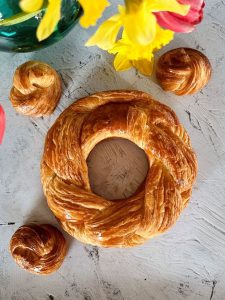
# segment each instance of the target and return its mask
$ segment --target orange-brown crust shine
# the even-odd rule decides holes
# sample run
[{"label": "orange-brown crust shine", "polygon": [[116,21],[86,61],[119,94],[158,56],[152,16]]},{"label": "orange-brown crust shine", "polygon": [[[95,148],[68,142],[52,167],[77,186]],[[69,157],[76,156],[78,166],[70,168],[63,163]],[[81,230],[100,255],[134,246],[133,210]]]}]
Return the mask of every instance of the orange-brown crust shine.
[{"label": "orange-brown crust shine", "polygon": [[170,91],[180,96],[182,95],[193,94],[201,90],[208,82],[211,77],[212,69],[209,61],[207,57],[202,53],[194,49],[188,48],[178,48],[167,52],[161,56],[157,64],[156,69],[156,76],[162,88],[166,91]]},{"label": "orange-brown crust shine", "polygon": [[45,275],[53,272],[57,270],[61,265],[65,257],[67,251],[67,247],[65,239],[60,231],[56,228],[52,226],[47,224],[40,225],[32,224],[28,224],[20,227],[14,234],[11,239],[10,244],[10,251],[13,258],[18,265],[22,268],[32,273],[40,275]]},{"label": "orange-brown crust shine", "polygon": [[49,65],[45,63],[37,61],[28,61],[17,68],[15,72],[13,82],[13,86],[10,93],[10,99],[12,104],[16,111],[22,114],[30,116],[39,117],[46,115],[50,115],[54,110],[61,96],[62,91],[61,84],[61,80],[57,72]]},{"label": "orange-brown crust shine", "polygon": [[[100,93],[78,100],[63,112],[49,131],[46,138],[45,147],[41,165],[41,175],[43,187],[50,208],[61,223],[64,229],[70,234],[82,242],[105,247],[129,247],[141,244],[150,238],[167,230],[175,223],[183,209],[188,203],[197,171],[197,161],[191,146],[189,137],[173,111],[168,107],[156,101],[148,94],[136,91],[112,91]],[[86,158],[97,143],[109,137],[119,137],[129,139],[145,151],[149,160],[149,170],[144,186],[129,198],[115,201],[109,201],[93,193],[90,188]]]}]

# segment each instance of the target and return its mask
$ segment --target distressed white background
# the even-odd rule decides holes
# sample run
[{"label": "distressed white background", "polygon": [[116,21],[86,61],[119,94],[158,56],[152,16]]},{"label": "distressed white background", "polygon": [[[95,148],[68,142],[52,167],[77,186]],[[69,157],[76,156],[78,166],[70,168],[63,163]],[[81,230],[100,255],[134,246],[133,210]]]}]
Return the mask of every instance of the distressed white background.
[{"label": "distressed white background", "polygon": [[[213,76],[208,86],[199,94],[180,98],[164,92],[150,79],[139,75],[133,70],[117,74],[111,66],[112,57],[95,48],[87,48],[83,46],[90,33],[77,26],[64,40],[49,48],[36,53],[24,54],[12,54],[0,53],[0,101],[6,110],[7,120],[7,128],[3,144],[0,149],[0,300],[44,299],[49,300],[73,299],[96,300],[107,299],[120,300],[171,299],[206,299],[221,300],[225,299],[225,144],[225,2],[221,0],[209,0],[207,4],[204,22],[190,35],[177,35],[175,40],[160,52],[179,46],[189,46],[203,51],[209,58],[213,67]],[[47,206],[40,183],[39,166],[46,132],[62,110],[76,99],[97,91],[122,88],[143,90],[150,93],[156,98],[173,108],[188,131],[198,157],[199,171],[198,179],[189,205],[173,228],[165,234],[149,241],[143,246],[131,249],[104,249],[85,245],[67,236],[70,244],[69,252],[62,266],[58,272],[46,277],[32,275],[17,267],[8,251],[9,240],[16,229],[27,221],[57,223]],[[39,59],[51,64],[61,73],[64,89],[63,96],[57,109],[51,117],[42,119],[32,119],[16,114],[8,99],[13,73],[16,67],[29,59]],[[93,161],[91,167],[97,164]],[[144,168],[140,162],[139,168]]]}]

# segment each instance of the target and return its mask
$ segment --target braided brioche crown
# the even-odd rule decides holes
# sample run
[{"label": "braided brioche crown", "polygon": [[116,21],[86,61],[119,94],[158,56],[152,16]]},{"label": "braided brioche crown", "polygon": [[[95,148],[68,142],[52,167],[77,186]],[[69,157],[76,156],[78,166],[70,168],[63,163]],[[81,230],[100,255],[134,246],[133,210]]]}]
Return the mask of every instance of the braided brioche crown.
[{"label": "braided brioche crown", "polygon": [[[66,231],[80,241],[94,245],[109,247],[130,247],[144,243],[148,239],[169,229],[176,221],[190,199],[193,184],[195,180],[197,171],[197,162],[187,133],[172,110],[168,107],[156,101],[148,94],[136,91],[112,91],[99,93],[79,100],[74,103],[61,114],[47,134],[41,166],[41,175],[43,187],[49,206]],[[86,160],[92,149],[101,141],[111,137],[118,137],[128,139],[144,150],[148,158],[149,164],[149,170],[144,185],[132,196],[126,199],[111,201],[95,194],[91,191]]]},{"label": "braided brioche crown", "polygon": [[10,244],[10,251],[15,262],[21,267],[32,273],[40,275],[45,275],[53,272],[57,270],[61,265],[65,257],[67,251],[67,247],[65,239],[60,231],[56,228],[52,226],[47,224],[40,225],[32,224],[28,224],[20,227],[14,234],[11,239]]},{"label": "braided brioche crown", "polygon": [[61,80],[59,76],[55,70],[49,65],[45,63],[37,61],[28,61],[17,68],[15,72],[13,82],[13,86],[10,93],[10,99],[12,104],[16,111],[22,114],[30,116],[40,117],[46,115],[50,115],[54,110],[61,96],[62,91],[61,84]]},{"label": "braided brioche crown", "polygon": [[211,77],[212,69],[209,61],[207,57],[202,53],[194,49],[188,48],[178,48],[167,52],[161,56],[157,64],[156,69],[156,76],[162,88],[166,91],[170,91],[180,96],[182,95],[193,94],[201,90],[208,82]]}]

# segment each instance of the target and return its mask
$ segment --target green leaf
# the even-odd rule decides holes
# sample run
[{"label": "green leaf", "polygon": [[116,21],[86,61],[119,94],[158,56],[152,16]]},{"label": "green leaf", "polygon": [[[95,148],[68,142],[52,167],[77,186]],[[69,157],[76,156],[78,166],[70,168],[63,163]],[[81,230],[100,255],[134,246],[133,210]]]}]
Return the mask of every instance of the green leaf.
[{"label": "green leaf", "polygon": [[30,13],[28,13],[22,12],[15,15],[6,19],[0,21],[0,26],[9,26],[24,22],[35,16],[43,10],[41,8],[40,10]]}]

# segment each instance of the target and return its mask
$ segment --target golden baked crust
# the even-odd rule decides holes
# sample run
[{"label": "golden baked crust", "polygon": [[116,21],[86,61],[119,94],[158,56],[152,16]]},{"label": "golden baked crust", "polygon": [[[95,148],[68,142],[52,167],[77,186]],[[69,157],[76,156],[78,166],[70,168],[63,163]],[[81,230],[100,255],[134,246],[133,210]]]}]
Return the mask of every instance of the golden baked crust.
[{"label": "golden baked crust", "polygon": [[[64,229],[70,234],[82,242],[105,247],[129,247],[141,244],[146,240],[165,231],[173,225],[188,202],[191,194],[192,186],[196,178],[197,166],[196,158],[191,146],[188,135],[172,110],[168,107],[156,101],[148,94],[136,91],[113,91],[100,93],[78,100],[61,114],[47,134],[41,166],[41,175],[43,187],[50,208],[61,223]],[[146,152],[149,160],[149,171],[144,185],[136,194],[126,199],[114,201],[109,201],[93,193],[90,188],[86,158],[95,145],[102,140],[111,137],[119,137],[131,140]]]},{"label": "golden baked crust", "polygon": [[14,234],[11,239],[10,244],[10,250],[13,258],[19,266],[28,271],[35,274],[41,275],[45,275],[53,272],[57,270],[61,265],[65,257],[67,251],[67,247],[65,239],[60,231],[56,228],[52,226],[47,224],[42,225],[28,224],[20,227]]},{"label": "golden baked crust", "polygon": [[15,72],[13,82],[13,86],[10,93],[10,99],[14,108],[18,112],[22,114],[31,116],[40,117],[46,115],[50,115],[54,110],[61,96],[62,91],[61,84],[61,80],[59,76],[55,70],[49,65],[45,63],[37,61],[28,61],[17,68]]},{"label": "golden baked crust", "polygon": [[170,91],[180,96],[195,93],[201,90],[208,82],[211,77],[212,69],[209,61],[207,57],[202,53],[194,49],[188,48],[178,48],[167,52],[161,56],[157,64],[156,69],[156,76],[162,88],[166,91]]}]

